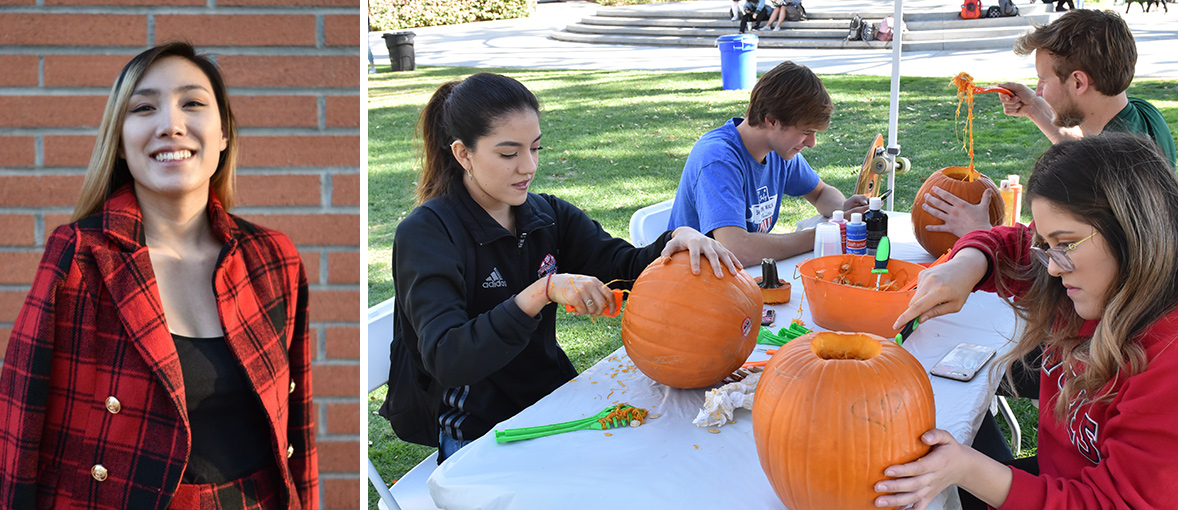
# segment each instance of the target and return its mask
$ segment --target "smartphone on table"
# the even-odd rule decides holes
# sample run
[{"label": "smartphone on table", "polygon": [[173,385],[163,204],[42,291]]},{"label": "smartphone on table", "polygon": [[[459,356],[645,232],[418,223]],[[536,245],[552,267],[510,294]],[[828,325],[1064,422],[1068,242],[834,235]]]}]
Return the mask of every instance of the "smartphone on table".
[{"label": "smartphone on table", "polygon": [[960,343],[940,360],[929,372],[933,375],[965,382],[971,380],[977,373],[995,354],[995,349],[970,343]]}]

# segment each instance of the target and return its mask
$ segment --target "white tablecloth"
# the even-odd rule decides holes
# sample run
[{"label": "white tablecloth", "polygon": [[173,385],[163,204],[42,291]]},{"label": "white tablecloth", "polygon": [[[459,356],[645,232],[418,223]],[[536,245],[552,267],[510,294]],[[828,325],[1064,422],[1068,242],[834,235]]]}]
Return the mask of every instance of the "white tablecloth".
[{"label": "white tablecloth", "polygon": [[[621,401],[647,409],[655,416],[640,427],[600,431],[581,431],[498,445],[491,433],[475,441],[438,467],[427,483],[438,507],[448,509],[537,509],[664,508],[687,509],[747,508],[783,508],[760,467],[752,435],[750,410],[736,410],[736,423],[723,426],[717,434],[691,424],[704,401],[705,390],[677,390],[655,382],[637,370],[621,348],[545,398],[494,428],[501,429],[549,424],[588,416]],[[960,313],[938,318],[921,325],[904,345],[927,369],[961,341],[996,347],[1000,355],[1008,351],[1015,334],[1015,317],[1010,307],[992,294],[974,293]],[[971,443],[1001,375],[989,364],[969,383],[931,377],[936,402],[938,427],[948,431],[965,444]],[[892,257],[922,263],[933,259],[915,243],[907,213],[889,213]],[[793,280],[791,302],[777,306],[778,328],[789,324],[804,297],[802,282]],[[960,507],[953,488],[942,493],[930,508],[953,509]],[[794,266],[811,255],[807,254],[778,262],[779,276],[787,280],[794,275]],[[759,344],[749,360],[767,359],[766,346]],[[820,329],[811,320],[807,304],[803,304],[803,319],[811,329]],[[759,266],[748,271],[759,276]]]}]

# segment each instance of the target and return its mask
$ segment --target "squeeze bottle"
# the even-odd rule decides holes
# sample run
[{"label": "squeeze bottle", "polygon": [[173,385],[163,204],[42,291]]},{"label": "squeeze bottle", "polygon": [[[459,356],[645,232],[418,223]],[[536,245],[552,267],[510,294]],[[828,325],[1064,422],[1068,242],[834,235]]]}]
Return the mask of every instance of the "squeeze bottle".
[{"label": "squeeze bottle", "polygon": [[880,197],[871,197],[869,200],[869,210],[863,217],[867,230],[867,234],[866,255],[874,255],[878,246],[880,239],[887,235],[887,215],[881,209],[882,203]]},{"label": "squeeze bottle", "polygon": [[852,213],[850,222],[847,225],[847,245],[846,254],[867,255],[866,247],[867,231],[866,223],[862,219],[862,213]]},{"label": "squeeze bottle", "polygon": [[846,253],[847,227],[847,222],[844,218],[844,211],[840,210],[834,211],[830,222],[838,225],[840,229],[840,242],[843,253]]}]

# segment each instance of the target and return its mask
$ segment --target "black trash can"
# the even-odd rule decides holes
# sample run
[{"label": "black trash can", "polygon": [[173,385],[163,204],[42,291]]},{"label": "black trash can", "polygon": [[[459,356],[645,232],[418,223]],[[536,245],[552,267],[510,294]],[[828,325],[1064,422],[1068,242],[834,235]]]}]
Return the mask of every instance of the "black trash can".
[{"label": "black trash can", "polygon": [[415,60],[414,45],[413,41],[415,34],[409,31],[391,32],[382,35],[387,47],[390,59],[392,71],[407,71],[416,69]]}]

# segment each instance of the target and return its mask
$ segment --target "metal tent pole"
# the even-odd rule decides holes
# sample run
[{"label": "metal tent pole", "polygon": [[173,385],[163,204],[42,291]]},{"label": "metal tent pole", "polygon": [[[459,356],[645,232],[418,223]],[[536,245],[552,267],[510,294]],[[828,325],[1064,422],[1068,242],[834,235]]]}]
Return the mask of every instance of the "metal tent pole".
[{"label": "metal tent pole", "polygon": [[[890,88],[889,128],[886,157],[889,163],[888,180],[888,189],[895,190],[895,180],[896,160],[900,152],[900,147],[897,142],[898,108],[898,99],[900,83],[900,69],[904,23],[902,15],[902,0],[894,0],[892,55],[892,68]],[[894,191],[888,198],[886,206],[888,211],[893,211],[896,193]]]}]

